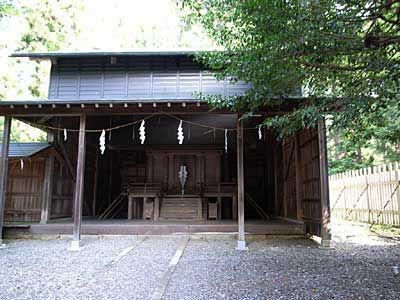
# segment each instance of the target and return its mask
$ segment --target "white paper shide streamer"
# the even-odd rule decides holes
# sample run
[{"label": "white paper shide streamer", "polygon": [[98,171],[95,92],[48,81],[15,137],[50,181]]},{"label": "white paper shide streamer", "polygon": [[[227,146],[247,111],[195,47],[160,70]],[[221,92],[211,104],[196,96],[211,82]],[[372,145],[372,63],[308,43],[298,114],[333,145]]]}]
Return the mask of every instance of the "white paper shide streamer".
[{"label": "white paper shide streamer", "polygon": [[229,152],[228,151],[228,143],[227,132],[228,132],[226,128],[225,130],[225,153]]},{"label": "white paper shide streamer", "polygon": [[177,138],[179,142],[179,144],[183,144],[184,136],[182,124],[182,120],[181,120],[178,127],[177,132]]},{"label": "white paper shide streamer", "polygon": [[64,141],[68,140],[67,139],[67,131],[64,127],[64,132],[63,130],[64,136]]},{"label": "white paper shide streamer", "polygon": [[102,131],[99,139],[100,149],[101,154],[103,155],[106,147],[105,146],[105,130],[103,129]]},{"label": "white paper shide streamer", "polygon": [[22,171],[24,168],[24,162],[22,158],[20,161],[20,167]]},{"label": "white paper shide streamer", "polygon": [[258,127],[258,135],[260,141],[262,138],[262,134],[261,127]]},{"label": "white paper shide streamer", "polygon": [[145,122],[146,121],[142,120],[139,130],[139,137],[141,141],[141,144],[144,144],[146,138],[145,133]]}]

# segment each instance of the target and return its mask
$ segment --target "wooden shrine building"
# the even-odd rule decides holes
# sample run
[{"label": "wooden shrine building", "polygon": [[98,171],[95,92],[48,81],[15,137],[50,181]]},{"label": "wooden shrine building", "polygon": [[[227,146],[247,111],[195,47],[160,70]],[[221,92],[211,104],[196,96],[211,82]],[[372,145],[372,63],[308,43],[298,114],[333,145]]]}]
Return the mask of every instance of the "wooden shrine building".
[{"label": "wooden shrine building", "polygon": [[[42,224],[29,224],[31,232],[73,233],[72,248],[79,249],[80,233],[146,234],[210,232],[238,232],[238,249],[245,249],[245,233],[278,234],[302,234],[309,233],[321,236],[324,245],[329,245],[329,207],[326,147],[324,123],[321,119],[315,128],[301,130],[283,142],[277,141],[270,130],[257,128],[263,118],[286,111],[292,107],[290,103],[272,110],[258,112],[252,117],[243,119],[237,114],[226,110],[214,109],[197,97],[198,93],[227,96],[244,94],[250,86],[242,81],[232,83],[229,79],[217,80],[212,72],[194,60],[192,52],[83,52],[15,53],[13,57],[28,57],[33,60],[51,60],[51,70],[48,99],[19,101],[0,100],[0,115],[5,116],[2,153],[9,153],[9,138],[12,118],[16,118],[48,132],[49,140],[61,155],[68,171],[59,175],[66,181],[73,179],[73,213],[66,219],[56,218],[54,189],[47,188],[46,193],[51,193],[41,205]],[[0,170],[0,235],[4,221],[4,206],[8,193],[7,177],[9,155],[2,155]],[[43,184],[54,188],[56,165],[47,162]],[[18,219],[6,214],[6,226],[13,226]]]}]

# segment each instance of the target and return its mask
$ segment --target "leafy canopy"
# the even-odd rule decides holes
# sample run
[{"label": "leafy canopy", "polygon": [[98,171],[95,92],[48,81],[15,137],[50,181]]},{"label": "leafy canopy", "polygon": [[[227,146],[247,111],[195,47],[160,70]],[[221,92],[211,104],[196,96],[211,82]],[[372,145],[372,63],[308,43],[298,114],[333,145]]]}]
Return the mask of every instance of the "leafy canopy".
[{"label": "leafy canopy", "polygon": [[396,137],[398,142],[399,122],[391,127],[382,121],[388,112],[395,118],[399,119],[400,25],[400,2],[395,0],[239,0],[180,0],[180,5],[191,12],[186,15],[188,21],[192,23],[200,23],[217,44],[222,46],[227,52],[201,53],[198,57],[214,69],[223,69],[220,75],[232,75],[239,79],[251,82],[254,86],[245,97],[238,98],[210,99],[215,105],[243,111],[253,111],[260,107],[275,105],[296,94],[301,86],[304,99],[293,111],[285,115],[266,119],[264,124],[278,129],[281,136],[289,135],[303,126],[313,126],[316,120],[323,115],[332,117],[332,126],[359,133],[364,131],[366,119],[369,125],[382,131],[386,136],[391,136],[391,132],[397,132]]}]

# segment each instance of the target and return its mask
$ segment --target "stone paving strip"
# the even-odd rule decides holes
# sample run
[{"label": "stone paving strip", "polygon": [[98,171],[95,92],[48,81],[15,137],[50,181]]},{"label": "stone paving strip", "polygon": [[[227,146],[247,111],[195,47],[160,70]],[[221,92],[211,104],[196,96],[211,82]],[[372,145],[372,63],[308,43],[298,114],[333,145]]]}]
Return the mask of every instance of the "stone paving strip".
[{"label": "stone paving strip", "polygon": [[188,243],[189,239],[183,239],[180,244],[174,256],[170,262],[167,270],[163,276],[158,287],[155,290],[152,297],[151,296],[151,300],[161,300],[163,297],[165,291],[170,281],[178,263],[183,254],[184,251]]}]

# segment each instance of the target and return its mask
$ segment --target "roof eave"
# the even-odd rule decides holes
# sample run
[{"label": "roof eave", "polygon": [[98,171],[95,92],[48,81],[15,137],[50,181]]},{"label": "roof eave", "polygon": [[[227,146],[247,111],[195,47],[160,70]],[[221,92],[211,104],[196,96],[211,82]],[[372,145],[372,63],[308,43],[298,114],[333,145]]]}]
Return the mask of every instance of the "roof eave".
[{"label": "roof eave", "polygon": [[153,51],[86,51],[56,52],[16,52],[11,54],[10,57],[26,57],[34,59],[48,59],[62,57],[97,57],[120,56],[193,56],[203,51],[211,51],[215,52],[220,50],[174,50],[158,51]]}]

